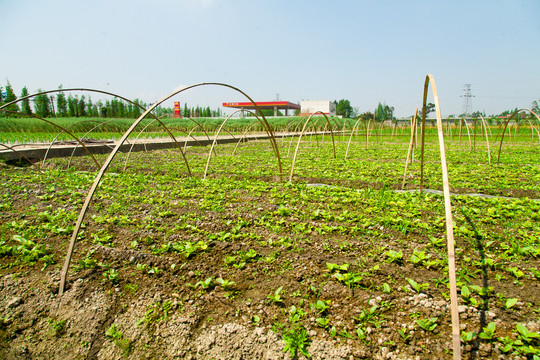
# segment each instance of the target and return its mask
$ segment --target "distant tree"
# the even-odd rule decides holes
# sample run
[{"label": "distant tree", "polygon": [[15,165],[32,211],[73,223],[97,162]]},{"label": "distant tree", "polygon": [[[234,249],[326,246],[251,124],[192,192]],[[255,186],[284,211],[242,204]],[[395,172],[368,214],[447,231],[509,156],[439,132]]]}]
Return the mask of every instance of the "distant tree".
[{"label": "distant tree", "polygon": [[539,105],[540,100],[538,101],[533,101],[531,105],[531,110],[535,113],[540,116],[540,103]]},{"label": "distant tree", "polygon": [[86,116],[88,116],[92,117],[92,105],[93,107],[92,101],[90,96],[86,104]]},{"label": "distant tree", "polygon": [[518,110],[517,106],[514,110],[506,110],[499,114],[499,116],[508,116],[517,111]]},{"label": "distant tree", "polygon": [[83,94],[77,104],[77,113],[79,117],[85,117],[86,115],[86,104],[85,97]]},{"label": "distant tree", "polygon": [[475,118],[479,118],[481,116],[485,117],[485,114],[481,113],[483,112],[477,111],[475,113],[474,111],[471,115],[470,113],[470,117]]},{"label": "distant tree", "polygon": [[[13,89],[9,81],[8,80],[5,90],[6,94],[4,100],[3,98],[4,104],[8,103],[13,101],[17,99],[17,97],[14,93]],[[8,106],[5,110],[13,111],[15,112],[19,112],[19,107],[17,104],[13,104]],[[8,114],[5,116],[14,116],[16,115],[12,115]]]},{"label": "distant tree", "polygon": [[374,118],[374,114],[370,112],[364,112],[358,116],[358,118],[364,120],[362,121],[367,121],[375,119]]},{"label": "distant tree", "polygon": [[[48,94],[39,94],[41,95],[37,95],[34,99],[34,111],[36,115],[43,118],[47,117],[51,115],[50,104],[50,98],[46,95]],[[42,92],[42,90],[38,88],[37,92]]]},{"label": "distant tree", "polygon": [[[57,115],[61,117],[66,117],[68,114],[68,110],[67,106],[68,106],[66,98],[64,93],[62,92],[58,92],[56,97],[57,109]],[[60,85],[58,89],[62,89],[62,85]]]},{"label": "distant tree", "polygon": [[394,107],[387,106],[389,105],[379,103],[377,108],[375,109],[374,114],[374,120],[377,121],[393,120],[395,118],[393,117]]},{"label": "distant tree", "polygon": [[190,117],[190,113],[189,108],[188,108],[186,103],[184,103],[184,108],[182,112],[183,117]]},{"label": "distant tree", "polygon": [[[28,99],[23,99],[22,102],[21,107],[22,113],[30,115],[32,114],[32,110],[30,104],[30,100]],[[21,97],[24,97],[29,95],[26,86],[22,89],[21,93]]]},{"label": "distant tree", "polygon": [[[426,118],[428,117],[431,112],[435,111],[435,104],[431,103],[428,103],[426,106]],[[420,107],[418,112],[418,116],[422,117],[422,107]]]},{"label": "distant tree", "polygon": [[77,95],[74,97],[70,94],[67,99],[67,105],[68,111],[67,113],[69,117],[78,117],[78,111],[77,113],[78,107],[78,99]]},{"label": "distant tree", "polygon": [[341,115],[346,118],[350,118],[353,116],[354,110],[350,104],[350,100],[342,99],[338,101],[333,101],[336,105],[336,113],[337,115]]}]

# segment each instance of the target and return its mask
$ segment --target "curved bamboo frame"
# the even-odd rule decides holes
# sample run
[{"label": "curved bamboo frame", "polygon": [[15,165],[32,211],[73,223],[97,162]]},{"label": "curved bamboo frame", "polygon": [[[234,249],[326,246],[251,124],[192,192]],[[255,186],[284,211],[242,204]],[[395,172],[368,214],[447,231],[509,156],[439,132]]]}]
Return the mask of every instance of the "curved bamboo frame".
[{"label": "curved bamboo frame", "polygon": [[17,145],[9,146],[5,144],[1,143],[0,142],[0,146],[2,146],[8,150],[10,150],[21,156],[23,158],[31,165],[35,167],[39,170],[42,171],[39,167],[26,156],[23,153],[19,152],[13,148]]},{"label": "curved bamboo frame", "polygon": [[357,127],[358,123],[363,119],[359,118],[355,123],[353,126],[349,139],[346,151],[344,158],[344,160],[347,160],[347,158],[351,142],[352,139],[354,134],[355,129],[357,129]]},{"label": "curved bamboo frame", "polygon": [[[182,92],[197,87],[202,86],[213,85],[226,87],[236,91],[243,95],[261,112],[255,102],[245,93],[239,89],[230,85],[221,83],[198,83],[173,92],[155,103],[143,112],[129,128],[124,134],[106,160],[97,174],[86,198],[75,225],[69,245],[64,264],[61,273],[59,288],[59,296],[63,296],[68,271],[76,240],[91,200],[106,171],[122,145],[135,128],[151,111],[165,101]],[[263,115],[264,123],[271,142],[276,154],[280,171],[280,176],[282,176],[281,160],[279,156],[279,151],[273,135],[273,131]]]},{"label": "curved bamboo frame", "polygon": [[260,119],[258,118],[257,114],[254,113],[249,110],[245,110],[248,112],[254,115],[259,121],[259,122],[254,122],[248,126],[247,126],[242,135],[239,139],[234,148],[232,154],[232,156],[234,156],[239,145],[244,139],[245,141],[243,142],[247,142],[247,135],[251,128],[260,123]]},{"label": "curved bamboo frame", "polygon": [[[191,172],[188,164],[184,154],[179,144],[174,136],[168,129],[155,115],[150,112],[145,112],[143,107],[139,104],[132,101],[120,95],[106,91],[88,88],[69,88],[67,89],[59,89],[43,91],[32,94],[22,97],[16,99],[8,103],[4,104],[0,106],[0,110],[3,108],[22,101],[28,99],[41,95],[45,94],[63,92],[81,91],[88,92],[94,92],[109,95],[123,100],[141,109],[146,115],[150,114],[150,116],[157,120],[164,128],[169,135],[173,140],[177,146],[181,153],[188,168],[188,172],[191,177]],[[141,121],[139,117],[136,122],[137,124]],[[36,117],[31,115],[24,114],[22,115],[27,116]],[[96,165],[99,169],[99,166],[96,160]],[[151,109],[153,110],[156,106],[152,106]],[[84,145],[79,141],[79,142],[84,148]]]},{"label": "curved bamboo frame", "polygon": [[292,182],[292,178],[294,173],[294,169],[298,151],[300,143],[307,125],[314,115],[318,114],[322,114],[326,119],[328,123],[332,137],[333,146],[334,154],[334,158],[336,158],[336,152],[335,145],[334,136],[331,125],[327,116],[322,112],[318,111],[310,115],[304,124],[299,138],[297,144],[293,158],[289,179],[289,182]]},{"label": "curved bamboo frame", "polygon": [[425,124],[428,89],[431,82],[432,91],[435,104],[440,154],[443,182],[443,189],[445,209],[448,255],[448,269],[450,290],[452,329],[453,360],[461,360],[461,345],[459,319],[457,291],[455,259],[455,245],[453,233],[453,223],[448,174],[446,158],[442,119],[437,91],[433,76],[432,74],[428,74],[425,79],[423,99],[422,116],[422,152],[421,157],[423,166],[424,152]]},{"label": "curved bamboo frame", "polygon": [[466,128],[469,142],[469,146],[471,150],[472,148],[471,137],[469,129],[469,126],[466,118],[460,118],[460,123],[459,138],[459,142],[461,145],[462,128],[462,124],[465,123]]},{"label": "curved bamboo frame", "polygon": [[[42,166],[44,165],[47,159],[50,150],[60,135],[64,133],[64,131],[62,131],[56,135],[53,139],[49,145],[42,161]],[[78,124],[88,122],[98,122],[99,124],[88,131],[85,135],[89,133],[91,130],[104,123],[97,121],[99,120],[86,120],[76,123],[74,123],[66,127],[66,129],[70,128]],[[71,159],[78,145],[77,145],[72,152],[70,159],[68,163],[67,169],[69,169],[71,163]],[[80,139],[84,139],[84,134],[82,138]]]},{"label": "curved bamboo frame", "polygon": [[[534,115],[540,122],[540,117],[534,112],[530,109],[521,109],[514,111],[514,113],[506,120],[501,137],[498,154],[497,163],[501,162],[500,161],[500,156],[505,133],[507,127],[511,119],[516,115],[522,111],[527,111],[531,114]],[[539,134],[539,142],[540,140],[540,132]],[[519,120],[515,123],[519,122]]]},{"label": "curved bamboo frame", "polygon": [[[241,112],[243,110],[236,110],[227,117],[222,123],[218,129],[215,135],[209,152],[204,174],[202,179],[206,179],[212,153],[220,133],[222,129],[226,123],[231,117],[237,113]],[[264,122],[255,114],[254,114],[258,121],[264,126]],[[249,111],[249,112],[253,114],[253,112]],[[243,139],[241,137],[240,141]],[[235,149],[236,151],[236,146]]]},{"label": "curved bamboo frame", "polygon": [[418,109],[415,109],[415,113],[412,119],[411,120],[411,136],[409,145],[405,167],[402,184],[402,189],[404,189],[405,185],[407,172],[409,163],[413,149],[414,140],[416,134],[415,129],[417,125]]},{"label": "curved bamboo frame", "polygon": [[[26,114],[18,112],[16,112],[8,110],[3,110],[3,111],[17,115],[34,118],[41,120],[54,126],[57,127],[66,133],[70,136],[82,146],[91,157],[94,162],[99,169],[99,164],[92,153],[89,150],[75,135],[65,128],[55,123],[43,118],[37,116],[32,114]],[[3,107],[10,105],[15,102],[11,101],[13,102],[11,102],[0,107],[0,111]]]},{"label": "curved bamboo frame", "polygon": [[[290,154],[290,151],[294,137],[292,135],[290,138],[287,154],[286,157],[288,158]],[[298,133],[298,131],[300,127],[302,124],[303,123],[299,122],[294,125],[296,125],[294,131],[294,133]]]},{"label": "curved bamboo frame", "polygon": [[[192,137],[195,140],[200,144],[201,144],[195,137],[191,135],[192,132],[199,127],[203,132],[206,136],[208,141],[212,140],[210,138],[210,137],[202,125],[190,117],[185,117],[187,118],[196,124],[196,126],[189,130],[188,137]],[[185,153],[186,149],[188,140],[186,138],[186,141],[184,142],[184,146],[183,148]],[[214,149],[214,153],[216,156],[216,153]]]},{"label": "curved bamboo frame", "polygon": [[486,138],[487,151],[488,155],[488,161],[490,165],[491,163],[491,156],[489,139],[487,129],[487,125],[482,115],[480,115],[484,129]]}]

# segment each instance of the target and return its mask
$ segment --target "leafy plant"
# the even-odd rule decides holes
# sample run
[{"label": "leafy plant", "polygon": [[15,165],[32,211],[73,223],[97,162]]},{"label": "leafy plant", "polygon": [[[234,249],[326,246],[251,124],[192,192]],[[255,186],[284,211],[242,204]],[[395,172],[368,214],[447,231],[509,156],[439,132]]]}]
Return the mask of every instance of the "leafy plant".
[{"label": "leafy plant", "polygon": [[490,322],[486,327],[483,327],[483,331],[479,334],[479,337],[486,340],[491,340],[494,338],[496,329],[496,326],[494,322]]},{"label": "leafy plant", "polygon": [[282,337],[285,344],[283,351],[285,352],[289,351],[291,358],[296,358],[298,352],[309,358],[310,356],[306,348],[310,345],[310,340],[307,332],[305,328],[298,326],[293,326],[292,328],[285,331],[284,332]]},{"label": "leafy plant", "polygon": [[431,317],[433,318],[425,319],[417,319],[416,322],[423,330],[430,332],[432,332],[437,326],[438,317]]},{"label": "leafy plant", "polygon": [[350,265],[351,264],[347,263],[340,265],[332,263],[328,263],[327,261],[326,265],[328,269],[330,272],[343,271],[348,271]]},{"label": "leafy plant", "polygon": [[403,329],[398,329],[398,333],[402,339],[405,343],[408,343],[412,337],[412,334],[405,328],[401,328]]},{"label": "leafy plant", "polygon": [[51,334],[58,338],[59,337],[64,333],[64,327],[67,321],[68,320],[61,320],[63,319],[56,320],[51,318],[47,320],[47,321],[50,327],[50,330]]},{"label": "leafy plant", "polygon": [[318,326],[323,328],[327,328],[329,324],[329,320],[328,318],[322,317],[323,318],[318,318],[317,317],[316,322]]},{"label": "leafy plant", "polygon": [[384,254],[387,258],[387,261],[390,263],[395,263],[399,264],[402,262],[403,258],[403,252],[401,251],[389,250],[384,253]]},{"label": "leafy plant", "polygon": [[206,290],[213,288],[215,285],[215,281],[214,283],[213,277],[209,277],[205,280],[202,280],[196,283],[195,286],[196,287],[200,286],[202,288]]},{"label": "leafy plant", "polygon": [[226,279],[219,278],[215,281],[225,290],[230,290],[235,284],[235,282],[234,281],[230,281]]},{"label": "leafy plant", "polygon": [[414,290],[418,293],[420,293],[428,289],[429,287],[429,283],[425,283],[419,284],[417,282],[410,278],[407,278],[408,283],[409,283]]},{"label": "leafy plant", "polygon": [[363,274],[357,273],[352,273],[346,272],[348,273],[334,273],[334,275],[333,275],[339,282],[343,282],[350,289],[355,285],[361,283],[361,282],[363,278]]},{"label": "leafy plant", "polygon": [[103,277],[107,280],[111,281],[113,283],[118,283],[119,281],[119,274],[117,270],[111,268],[103,273]]},{"label": "leafy plant", "polygon": [[424,251],[419,251],[416,249],[414,249],[413,253],[410,258],[411,263],[415,265],[422,265],[433,255],[429,254],[425,254],[427,253]]},{"label": "leafy plant", "polygon": [[283,286],[280,287],[274,291],[274,293],[267,296],[267,299],[271,301],[273,303],[279,303],[283,302],[283,299],[280,294],[283,288]]},{"label": "leafy plant", "polygon": [[324,313],[329,307],[330,300],[326,301],[325,301],[318,299],[313,305],[312,303],[312,307],[320,314]]},{"label": "leafy plant", "polygon": [[511,299],[507,299],[505,303],[505,307],[506,309],[510,309],[515,305],[517,304],[518,300],[517,298],[509,298]]},{"label": "leafy plant", "polygon": [[122,334],[113,323],[106,331],[105,335],[111,339],[114,343],[122,352],[122,356],[128,357],[132,351],[132,345],[130,339],[124,339]]},{"label": "leafy plant", "polygon": [[462,331],[461,334],[461,339],[464,343],[468,343],[474,340],[476,333],[472,331],[470,332]]}]

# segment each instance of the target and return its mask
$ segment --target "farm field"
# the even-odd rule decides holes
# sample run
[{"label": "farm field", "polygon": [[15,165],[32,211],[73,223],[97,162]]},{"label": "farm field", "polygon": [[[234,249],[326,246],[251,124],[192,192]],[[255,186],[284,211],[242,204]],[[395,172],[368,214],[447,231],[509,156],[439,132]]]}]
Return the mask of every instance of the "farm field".
[{"label": "farm field", "polygon": [[[353,136],[347,153],[349,133],[335,135],[335,158],[330,135],[305,136],[300,144],[291,183],[288,179],[298,138],[277,139],[284,174],[280,177],[278,163],[268,140],[218,146],[203,180],[210,147],[188,147],[186,154],[192,178],[178,149],[131,154],[124,169],[127,154],[117,155],[98,188],[80,231],[63,296],[58,296],[61,269],[77,217],[98,169],[88,157],[69,159],[49,159],[42,168],[0,163],[0,305],[0,358],[59,358],[108,359],[112,358],[271,359],[452,359],[451,326],[443,195],[420,191],[420,142],[415,149],[414,160],[409,166],[403,191],[402,184],[409,143],[409,129],[398,134],[389,129],[374,130],[366,143],[365,133]],[[505,140],[497,163],[499,128],[492,127],[490,162],[484,137],[478,132],[473,144],[454,128],[446,143],[454,228],[463,359],[538,359],[540,352],[540,144],[530,128],[522,127]],[[443,190],[436,131],[427,130],[423,188]],[[106,157],[95,155],[102,164]]]}]

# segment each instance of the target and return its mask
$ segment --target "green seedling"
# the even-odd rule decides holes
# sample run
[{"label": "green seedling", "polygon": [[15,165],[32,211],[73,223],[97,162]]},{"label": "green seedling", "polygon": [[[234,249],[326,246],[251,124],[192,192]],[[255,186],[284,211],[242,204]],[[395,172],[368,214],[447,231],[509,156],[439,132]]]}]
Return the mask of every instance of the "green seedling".
[{"label": "green seedling", "polygon": [[151,270],[148,270],[148,274],[152,274],[157,275],[163,271],[164,270],[162,270],[158,267],[156,266],[154,266],[149,269]]},{"label": "green seedling", "polygon": [[55,320],[51,318],[46,321],[49,323],[50,329],[51,334],[58,338],[59,337],[64,333],[64,327],[67,321],[68,320]]},{"label": "green seedling", "polygon": [[407,278],[407,280],[411,287],[412,288],[418,293],[420,293],[428,289],[429,287],[429,283],[425,283],[419,284],[415,281],[413,279]]},{"label": "green seedling", "polygon": [[231,288],[236,284],[234,283],[236,282],[225,279],[219,278],[215,281],[225,290],[231,290]]},{"label": "green seedling", "polygon": [[113,340],[114,344],[122,351],[122,356],[127,356],[133,351],[131,341],[128,340],[130,339],[124,339],[122,333],[118,330],[114,324],[106,330],[108,331],[104,334],[108,337],[112,340]]},{"label": "green seedling", "polygon": [[282,303],[283,301],[283,299],[280,294],[283,288],[283,286],[282,286],[277,289],[276,289],[274,293],[267,296],[267,298],[270,302],[275,303]]},{"label": "green seedling", "polygon": [[461,334],[461,339],[464,343],[468,343],[474,340],[476,333],[472,331],[470,332],[462,331]]},{"label": "green seedling", "polygon": [[111,268],[103,273],[103,277],[107,280],[111,281],[113,283],[118,283],[119,281],[119,274],[117,270]]},{"label": "green seedling", "polygon": [[317,300],[313,305],[312,303],[312,308],[313,308],[320,314],[322,314],[329,308],[330,300],[326,301],[321,300]]},{"label": "green seedling", "polygon": [[492,340],[495,336],[496,326],[494,322],[490,322],[486,327],[483,327],[483,331],[479,334],[479,337],[486,340]]},{"label": "green seedling", "polygon": [[401,328],[403,329],[398,329],[398,333],[402,339],[405,343],[408,343],[412,337],[412,334],[405,328]]},{"label": "green seedling", "polygon": [[289,351],[291,358],[295,359],[298,353],[298,352],[302,354],[307,358],[310,358],[307,348],[310,342],[308,334],[305,328],[296,326],[284,332],[282,338],[285,345],[283,351],[285,352]]},{"label": "green seedling", "polygon": [[390,294],[392,291],[388,283],[383,283],[382,287],[382,291],[386,294]]},{"label": "green seedling", "polygon": [[333,275],[339,282],[343,282],[350,289],[355,285],[361,283],[361,282],[363,278],[363,274],[357,273],[334,273]]},{"label": "green seedling", "polygon": [[422,265],[433,255],[429,254],[425,254],[427,253],[424,251],[419,251],[415,249],[412,254],[410,260],[415,266],[418,265]]},{"label": "green seedling", "polygon": [[209,289],[213,288],[215,285],[215,281],[214,283],[213,277],[210,277],[205,280],[202,280],[196,283],[195,286],[196,287],[200,286],[202,288],[206,290]]},{"label": "green seedling", "polygon": [[347,263],[340,265],[332,263],[326,263],[326,265],[327,267],[330,272],[338,272],[342,271],[345,272],[349,269],[350,265],[351,264]]},{"label": "green seedling", "polygon": [[517,279],[519,279],[523,277],[524,276],[524,272],[520,270],[516,267],[509,267],[511,268],[507,268],[507,271]]},{"label": "green seedling", "polygon": [[402,262],[403,258],[403,253],[401,250],[397,252],[394,250],[388,250],[390,251],[386,251],[384,254],[387,258],[387,262],[392,263],[396,263],[398,264]]},{"label": "green seedling", "polygon": [[517,298],[509,298],[511,299],[507,299],[505,303],[505,307],[506,309],[510,309],[517,304],[518,300]]},{"label": "green seedling", "polygon": [[323,328],[327,328],[329,324],[329,319],[327,318],[318,318],[317,317],[316,322],[318,326]]},{"label": "green seedling", "polygon": [[519,339],[528,344],[531,343],[538,343],[540,339],[540,333],[534,332],[529,331],[523,324],[519,323],[516,326],[516,331],[517,329]]},{"label": "green seedling", "polygon": [[433,318],[425,319],[417,319],[416,322],[423,330],[430,332],[432,332],[438,325],[437,323],[438,317],[431,317]]}]

